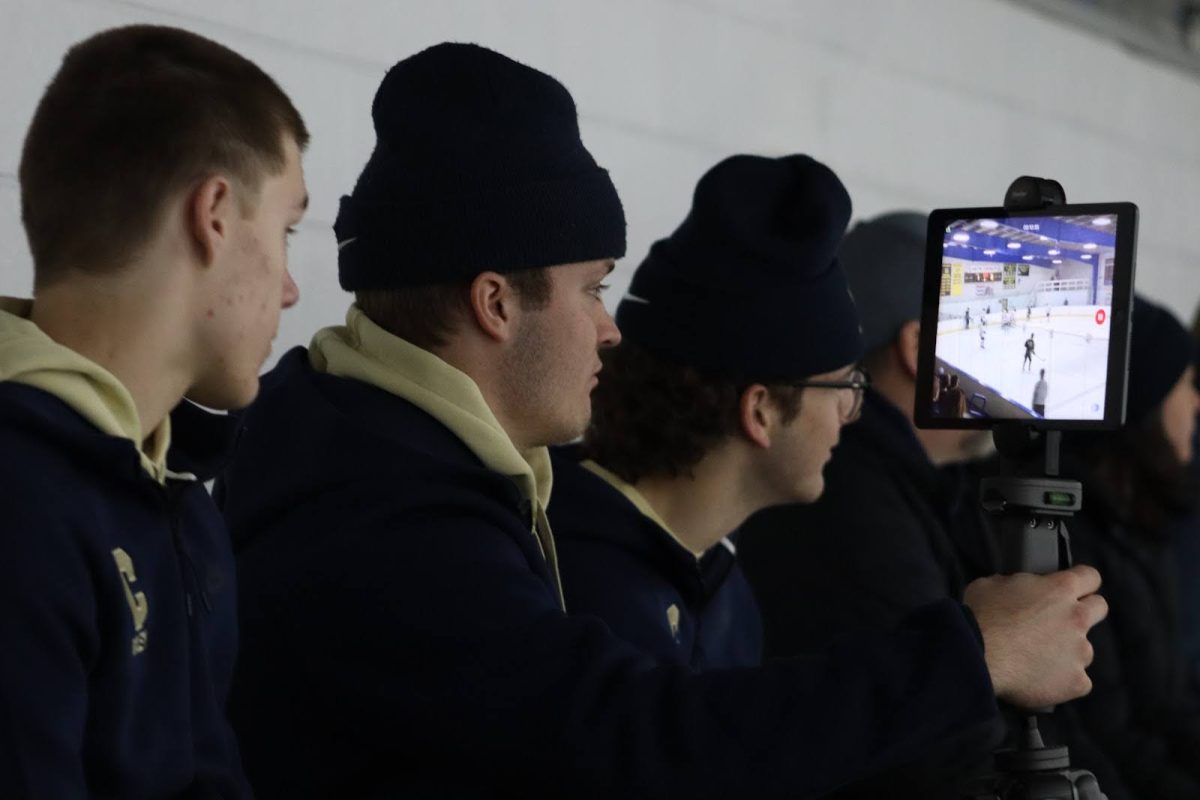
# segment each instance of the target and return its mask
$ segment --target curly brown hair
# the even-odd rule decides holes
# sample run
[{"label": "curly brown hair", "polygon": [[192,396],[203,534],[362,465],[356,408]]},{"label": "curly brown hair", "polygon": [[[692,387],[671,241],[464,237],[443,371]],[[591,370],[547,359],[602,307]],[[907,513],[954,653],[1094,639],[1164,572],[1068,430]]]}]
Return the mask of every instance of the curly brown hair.
[{"label": "curly brown hair", "polygon": [[[584,453],[631,484],[647,476],[690,476],[692,468],[717,444],[740,431],[739,402],[750,383],[706,376],[693,368],[669,363],[632,344],[626,343],[600,353],[604,367],[593,395],[593,416],[584,438]],[[802,388],[768,384],[771,399],[780,409],[786,423],[799,415]]]}]

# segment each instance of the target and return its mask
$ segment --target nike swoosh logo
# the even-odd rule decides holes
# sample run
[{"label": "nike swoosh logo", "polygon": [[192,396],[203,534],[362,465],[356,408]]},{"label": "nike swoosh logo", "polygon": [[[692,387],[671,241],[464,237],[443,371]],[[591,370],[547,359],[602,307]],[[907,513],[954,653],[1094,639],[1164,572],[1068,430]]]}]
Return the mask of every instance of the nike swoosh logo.
[{"label": "nike swoosh logo", "polygon": [[341,241],[337,243],[337,249],[339,252],[343,249],[348,245],[356,241],[358,237],[352,237],[345,240]]},{"label": "nike swoosh logo", "polygon": [[650,301],[646,299],[628,292],[624,295],[623,300],[627,300],[633,302],[648,305],[650,304]]}]

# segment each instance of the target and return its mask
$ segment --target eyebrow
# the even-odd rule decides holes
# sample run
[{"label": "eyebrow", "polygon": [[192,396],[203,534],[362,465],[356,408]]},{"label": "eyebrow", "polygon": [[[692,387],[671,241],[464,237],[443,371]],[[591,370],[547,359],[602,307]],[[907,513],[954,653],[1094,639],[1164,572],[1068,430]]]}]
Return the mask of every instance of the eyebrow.
[{"label": "eyebrow", "polygon": [[302,211],[306,211],[309,205],[310,197],[307,191],[302,200],[297,206],[297,208]]},{"label": "eyebrow", "polygon": [[614,271],[616,265],[615,260],[609,259],[606,263],[605,277],[610,274]]}]

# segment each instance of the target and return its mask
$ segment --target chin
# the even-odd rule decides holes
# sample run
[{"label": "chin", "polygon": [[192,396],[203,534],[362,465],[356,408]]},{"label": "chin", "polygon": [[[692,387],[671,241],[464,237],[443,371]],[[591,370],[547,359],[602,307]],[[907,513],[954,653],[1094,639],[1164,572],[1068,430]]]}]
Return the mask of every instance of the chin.
[{"label": "chin", "polygon": [[248,407],[258,395],[259,385],[258,377],[256,375],[252,380],[233,383],[216,387],[197,386],[192,388],[187,395],[188,399],[198,404],[214,410],[225,411],[236,411]]},{"label": "chin", "polygon": [[553,427],[547,430],[543,437],[545,446],[551,446],[567,444],[577,441],[583,436],[590,422],[590,413],[582,418],[576,416],[572,419],[563,418],[556,421]]},{"label": "chin", "polygon": [[825,487],[823,476],[819,475],[813,480],[806,482],[800,486],[791,501],[795,503],[810,504],[815,502],[820,499]]}]

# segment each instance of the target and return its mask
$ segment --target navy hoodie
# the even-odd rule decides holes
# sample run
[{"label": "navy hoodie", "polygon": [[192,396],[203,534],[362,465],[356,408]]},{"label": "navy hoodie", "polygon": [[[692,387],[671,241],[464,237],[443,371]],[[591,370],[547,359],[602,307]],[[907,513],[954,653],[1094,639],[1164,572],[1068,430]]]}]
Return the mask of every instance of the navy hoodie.
[{"label": "navy hoodie", "polygon": [[554,532],[567,609],[572,613],[601,617],[617,635],[663,663],[686,665],[698,669],[759,665],[762,654],[762,629],[759,611],[750,587],[736,562],[734,544],[726,538],[698,558],[611,484],[579,463],[579,448],[567,447],[553,450],[554,492],[547,512]]},{"label": "navy hoodie", "polygon": [[237,426],[185,403],[172,414],[172,442],[165,485],[157,482],[143,469],[133,441],[103,433],[56,397],[36,387],[0,381],[0,649],[0,796],[7,798],[241,798],[249,795],[224,707],[234,664],[237,640],[233,557],[226,529],[201,481],[212,475]]},{"label": "navy hoodie", "polygon": [[818,655],[747,669],[695,672],[685,667],[658,665],[594,618],[566,616],[530,526],[528,509],[512,481],[486,468],[459,439],[419,407],[366,383],[315,372],[304,349],[295,349],[264,379],[261,397],[248,413],[237,457],[220,488],[238,552],[243,648],[230,707],[248,771],[259,797],[809,797],[993,719],[997,711],[976,631],[960,604],[948,601],[926,608],[895,633],[843,642]]}]

